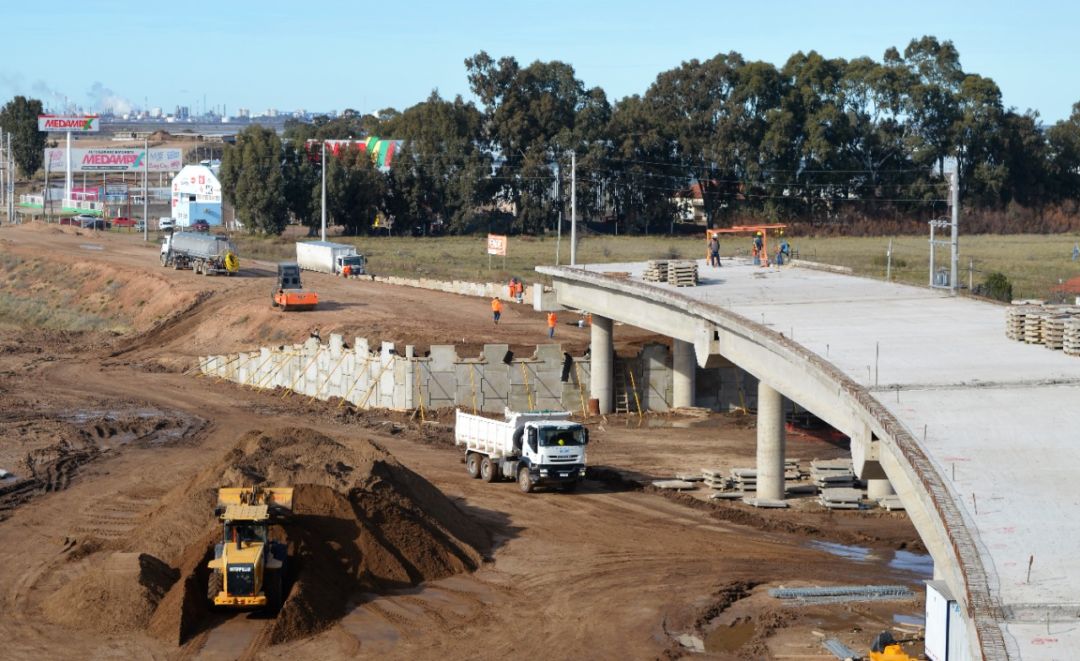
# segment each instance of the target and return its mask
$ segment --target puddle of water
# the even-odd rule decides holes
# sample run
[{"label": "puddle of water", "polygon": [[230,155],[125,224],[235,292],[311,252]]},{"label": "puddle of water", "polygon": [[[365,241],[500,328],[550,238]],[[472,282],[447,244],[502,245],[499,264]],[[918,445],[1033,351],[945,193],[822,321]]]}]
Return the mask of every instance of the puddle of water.
[{"label": "puddle of water", "polygon": [[737,651],[751,639],[755,632],[755,626],[753,620],[747,619],[734,622],[728,626],[719,626],[707,634],[704,641],[706,651],[712,653],[727,653]]},{"label": "puddle of water", "polygon": [[893,614],[893,621],[898,624],[905,625],[903,624],[919,626],[925,626],[925,617],[921,616],[901,614]]},{"label": "puddle of water", "polygon": [[932,578],[934,566],[931,556],[927,554],[920,554],[902,550],[881,552],[864,547],[815,540],[808,543],[808,546],[848,560],[863,563],[883,562],[885,556],[891,553],[891,558],[885,563],[890,569],[922,578]]},{"label": "puddle of water", "polygon": [[898,550],[894,552],[893,558],[889,563],[889,567],[896,570],[914,574],[930,579],[933,578],[934,568],[933,560],[929,554],[920,554],[902,550]]}]

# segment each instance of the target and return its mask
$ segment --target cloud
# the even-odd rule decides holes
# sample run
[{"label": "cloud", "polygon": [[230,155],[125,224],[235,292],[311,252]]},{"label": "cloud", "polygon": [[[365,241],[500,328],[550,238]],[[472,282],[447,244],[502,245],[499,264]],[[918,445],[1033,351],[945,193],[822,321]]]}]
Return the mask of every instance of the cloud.
[{"label": "cloud", "polygon": [[116,94],[111,89],[107,88],[99,81],[95,81],[87,93],[90,98],[93,109],[102,112],[111,112],[114,114],[125,114],[129,113],[133,110],[134,104],[127,98]]}]

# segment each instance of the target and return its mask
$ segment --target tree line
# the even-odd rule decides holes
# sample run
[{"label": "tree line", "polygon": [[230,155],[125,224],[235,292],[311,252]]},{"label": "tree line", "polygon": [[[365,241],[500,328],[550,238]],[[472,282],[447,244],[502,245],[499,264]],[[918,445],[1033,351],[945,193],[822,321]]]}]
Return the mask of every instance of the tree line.
[{"label": "tree line", "polygon": [[677,214],[677,198],[697,194],[709,225],[722,226],[753,220],[809,221],[820,224],[872,223],[882,227],[899,220],[923,220],[947,214],[948,185],[941,171],[958,170],[964,211],[998,215],[1016,224],[1046,212],[1074,216],[1080,201],[1080,102],[1068,118],[1046,127],[1036,112],[1004,107],[1000,90],[991,78],[964,71],[954,44],[928,36],[886,51],[881,58],[829,59],[816,52],[794,54],[780,67],[730,52],[661,72],[645,92],[611,102],[601,87],[587,88],[567,63],[538,61],[523,67],[514,57],[494,58],[482,51],[464,61],[467,79],[477,103],[442,98],[437,92],[410,108],[365,115],[352,111],[310,123],[289,121],[282,137],[258,126],[248,127],[224,153],[221,174],[224,193],[253,230],[277,234],[290,219],[314,227],[319,223],[321,169],[305,142],[378,136],[404,141],[391,167],[379,169],[357,149],[327,162],[327,207],[331,221],[352,233],[371,232],[375,218],[390,219],[395,233],[436,228],[455,234],[488,230],[543,234],[569,213],[571,152],[576,163],[575,185],[578,216],[626,233],[669,231]]}]

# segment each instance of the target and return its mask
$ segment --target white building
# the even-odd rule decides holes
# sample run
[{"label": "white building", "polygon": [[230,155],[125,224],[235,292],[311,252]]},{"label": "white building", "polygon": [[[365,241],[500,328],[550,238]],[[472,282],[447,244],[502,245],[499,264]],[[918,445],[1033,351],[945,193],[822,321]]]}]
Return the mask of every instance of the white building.
[{"label": "white building", "polygon": [[221,184],[210,168],[202,165],[189,165],[182,168],[173,180],[171,190],[171,214],[179,227],[187,227],[199,220],[204,220],[211,226],[219,226],[223,225]]}]

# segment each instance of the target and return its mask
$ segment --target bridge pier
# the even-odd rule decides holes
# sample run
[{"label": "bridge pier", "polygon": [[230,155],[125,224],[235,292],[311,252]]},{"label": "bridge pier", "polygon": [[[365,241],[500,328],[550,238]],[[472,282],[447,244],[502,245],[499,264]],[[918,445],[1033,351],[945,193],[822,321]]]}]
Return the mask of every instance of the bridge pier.
[{"label": "bridge pier", "polygon": [[605,415],[613,412],[613,322],[611,318],[599,316],[593,313],[591,325],[590,362],[590,396],[598,400],[600,413]]},{"label": "bridge pier", "polygon": [[896,492],[888,479],[867,479],[867,498],[872,501],[889,496],[895,495]]},{"label": "bridge pier", "polygon": [[673,338],[672,408],[690,407],[694,406],[695,396],[696,354],[692,343]]},{"label": "bridge pier", "polygon": [[783,413],[783,397],[777,390],[760,381],[758,382],[757,415],[756,498],[764,500],[783,500],[785,493],[784,466],[785,460],[785,433]]}]

